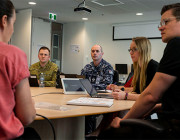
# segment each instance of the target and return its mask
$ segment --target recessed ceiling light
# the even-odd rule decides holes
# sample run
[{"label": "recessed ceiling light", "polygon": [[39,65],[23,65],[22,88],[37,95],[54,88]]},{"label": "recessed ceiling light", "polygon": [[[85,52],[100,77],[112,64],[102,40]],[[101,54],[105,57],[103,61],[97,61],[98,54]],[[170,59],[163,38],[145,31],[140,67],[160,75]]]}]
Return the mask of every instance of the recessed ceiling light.
[{"label": "recessed ceiling light", "polygon": [[82,20],[88,20],[88,18],[82,18]]},{"label": "recessed ceiling light", "polygon": [[34,2],[28,2],[28,4],[32,5],[36,5],[36,3]]},{"label": "recessed ceiling light", "polygon": [[143,13],[136,13],[136,15],[143,15]]},{"label": "recessed ceiling light", "polygon": [[90,2],[97,4],[101,6],[112,6],[121,4],[125,4],[119,0],[93,0]]}]

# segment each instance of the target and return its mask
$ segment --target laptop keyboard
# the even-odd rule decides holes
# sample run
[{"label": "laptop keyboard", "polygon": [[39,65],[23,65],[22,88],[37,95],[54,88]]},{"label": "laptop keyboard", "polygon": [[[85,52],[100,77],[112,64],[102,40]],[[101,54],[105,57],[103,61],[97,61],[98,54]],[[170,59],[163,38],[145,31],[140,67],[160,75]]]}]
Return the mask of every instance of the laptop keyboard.
[{"label": "laptop keyboard", "polygon": [[100,94],[98,95],[94,95],[91,97],[96,98],[109,98],[113,99],[114,98],[110,95],[106,94]]},{"label": "laptop keyboard", "polygon": [[102,98],[102,96],[94,95],[91,97],[96,98]]}]

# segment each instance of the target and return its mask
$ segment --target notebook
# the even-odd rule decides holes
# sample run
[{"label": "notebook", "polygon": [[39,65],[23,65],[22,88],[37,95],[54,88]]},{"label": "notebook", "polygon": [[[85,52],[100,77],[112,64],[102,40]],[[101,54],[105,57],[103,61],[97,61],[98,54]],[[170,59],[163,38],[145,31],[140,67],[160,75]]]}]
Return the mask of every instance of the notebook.
[{"label": "notebook", "polygon": [[112,95],[108,94],[98,94],[98,93],[92,85],[88,79],[79,79],[79,80],[82,84],[86,90],[89,95],[93,98],[106,98],[113,99]]},{"label": "notebook", "polygon": [[37,81],[37,76],[35,75],[30,75],[29,79],[29,83],[31,87],[39,87],[38,80]]},{"label": "notebook", "polygon": [[61,78],[62,86],[64,90],[64,94],[87,94],[86,90],[85,89],[81,83],[78,78]]},{"label": "notebook", "polygon": [[81,105],[94,106],[109,107],[113,105],[113,99],[98,98],[94,98],[80,97],[81,98],[73,99],[67,102],[67,104],[72,105]]}]

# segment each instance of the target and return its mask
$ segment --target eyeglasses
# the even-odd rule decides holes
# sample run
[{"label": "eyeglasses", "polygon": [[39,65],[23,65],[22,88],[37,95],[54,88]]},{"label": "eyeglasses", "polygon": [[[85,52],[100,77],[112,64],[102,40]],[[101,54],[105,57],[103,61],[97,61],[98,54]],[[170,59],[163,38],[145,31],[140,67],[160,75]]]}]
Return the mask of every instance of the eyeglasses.
[{"label": "eyeglasses", "polygon": [[167,18],[162,20],[158,26],[158,28],[159,28],[168,24],[169,22],[175,20],[173,19],[177,19],[180,18],[179,16],[177,17],[173,17]]},{"label": "eyeglasses", "polygon": [[132,51],[133,53],[137,51],[138,49],[139,48],[134,48],[132,49],[128,49],[129,53],[130,52]]}]

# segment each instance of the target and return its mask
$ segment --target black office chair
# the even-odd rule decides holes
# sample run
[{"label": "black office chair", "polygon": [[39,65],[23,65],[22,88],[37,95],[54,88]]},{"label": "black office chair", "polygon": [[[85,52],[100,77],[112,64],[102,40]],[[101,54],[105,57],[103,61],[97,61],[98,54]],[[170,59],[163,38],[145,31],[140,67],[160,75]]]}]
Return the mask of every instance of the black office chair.
[{"label": "black office chair", "polygon": [[[133,76],[134,75],[134,72],[132,71],[129,74],[126,80],[125,83],[121,83],[121,82],[116,82],[116,85],[118,85],[118,86],[124,86]],[[119,78],[119,77],[118,77]],[[119,80],[119,79],[118,80]]]},{"label": "black office chair", "polygon": [[119,74],[117,70],[114,70],[113,83],[113,84],[117,84],[119,81]]},{"label": "black office chair", "polygon": [[131,71],[128,76],[125,83],[126,83],[133,77],[134,73],[135,72]]},{"label": "black office chair", "polygon": [[166,129],[162,126],[152,121],[145,120],[139,119],[125,119],[127,120],[122,120],[120,123],[121,128],[125,127],[129,127],[135,132],[136,136],[134,136],[134,138],[139,140],[140,139],[155,139],[159,140],[160,139],[164,139],[165,137],[164,138],[166,131]]},{"label": "black office chair", "polygon": [[[121,120],[120,125],[122,127],[129,127],[133,128],[133,129],[136,133],[136,139],[143,139],[154,140],[152,139],[161,140],[179,140],[180,138],[180,132],[179,128],[175,127],[179,124],[180,124],[180,120],[173,119],[169,120],[167,119],[163,120],[159,120],[159,123],[156,122],[156,120],[151,120],[133,119],[132,119]],[[170,122],[171,122],[171,124],[167,123]],[[175,126],[172,124],[176,124]]]},{"label": "black office chair", "polygon": [[121,120],[120,124],[120,128],[113,128],[100,134],[101,135],[97,137],[97,140],[110,140],[108,139],[115,140],[146,140],[144,139],[153,140],[163,140],[167,137],[164,137],[164,134],[166,134],[166,129],[162,126],[154,122],[148,121],[149,120],[135,119],[128,119],[124,120]]},{"label": "black office chair", "polygon": [[128,76],[125,83],[126,83],[133,77],[134,73],[133,64],[131,64],[131,71]]}]

